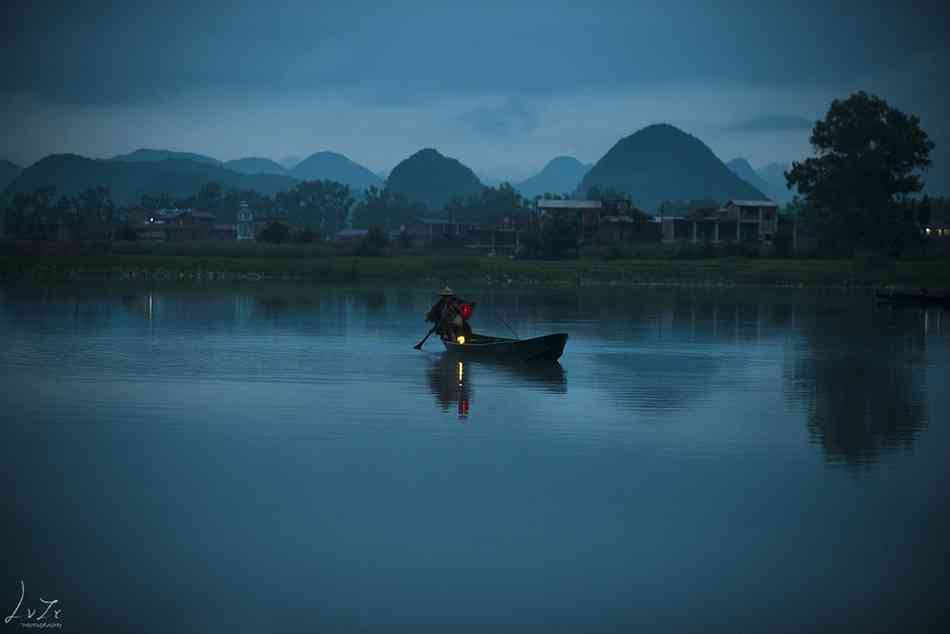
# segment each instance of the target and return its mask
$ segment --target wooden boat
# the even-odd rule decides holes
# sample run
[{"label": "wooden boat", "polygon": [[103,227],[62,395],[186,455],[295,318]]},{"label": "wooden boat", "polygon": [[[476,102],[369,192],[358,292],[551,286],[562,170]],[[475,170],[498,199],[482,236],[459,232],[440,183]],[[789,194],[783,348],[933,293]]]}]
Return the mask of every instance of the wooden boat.
[{"label": "wooden boat", "polygon": [[946,308],[950,308],[950,295],[943,295],[931,294],[923,292],[895,292],[888,293],[877,293],[876,297],[880,301],[897,305],[916,306],[934,306]]},{"label": "wooden boat", "polygon": [[560,358],[568,338],[567,333],[559,333],[527,339],[515,339],[496,337],[472,333],[463,343],[442,339],[448,353],[462,359],[493,359],[513,361],[555,361]]}]

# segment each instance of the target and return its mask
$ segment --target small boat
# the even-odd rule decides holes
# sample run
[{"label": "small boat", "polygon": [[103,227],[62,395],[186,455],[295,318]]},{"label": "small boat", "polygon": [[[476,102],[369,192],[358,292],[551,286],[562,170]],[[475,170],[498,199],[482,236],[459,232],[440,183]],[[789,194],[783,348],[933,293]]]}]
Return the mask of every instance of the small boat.
[{"label": "small boat", "polygon": [[567,333],[558,333],[527,339],[514,339],[490,336],[472,333],[461,342],[441,339],[448,353],[462,359],[493,359],[513,361],[556,361],[562,354],[568,338]]},{"label": "small boat", "polygon": [[888,293],[877,293],[876,296],[879,301],[897,305],[916,306],[934,306],[946,308],[950,308],[950,295],[945,295],[931,294],[924,292],[900,292],[897,291]]}]

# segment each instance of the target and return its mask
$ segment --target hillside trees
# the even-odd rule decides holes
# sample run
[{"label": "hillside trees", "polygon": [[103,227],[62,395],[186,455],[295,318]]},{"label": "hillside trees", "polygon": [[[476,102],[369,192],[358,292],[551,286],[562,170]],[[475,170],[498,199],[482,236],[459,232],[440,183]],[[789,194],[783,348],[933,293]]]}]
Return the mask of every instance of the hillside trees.
[{"label": "hillside trees", "polygon": [[420,203],[411,203],[406,195],[394,191],[388,188],[371,187],[367,189],[363,200],[358,203],[354,209],[353,218],[353,224],[354,228],[368,229],[372,227],[380,227],[394,230],[402,226],[408,226],[421,216],[425,215],[425,206]]},{"label": "hillside trees", "polygon": [[316,231],[323,235],[333,235],[345,227],[349,212],[355,201],[349,186],[333,181],[325,180],[321,181],[306,181],[299,183],[290,191],[282,195],[278,195],[278,203],[288,209],[288,215],[291,223]]}]

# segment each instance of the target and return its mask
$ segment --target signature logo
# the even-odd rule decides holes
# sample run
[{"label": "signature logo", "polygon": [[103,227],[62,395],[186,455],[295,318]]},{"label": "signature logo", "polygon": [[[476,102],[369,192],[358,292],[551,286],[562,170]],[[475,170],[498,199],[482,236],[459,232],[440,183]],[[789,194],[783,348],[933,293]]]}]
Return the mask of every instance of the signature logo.
[{"label": "signature logo", "polygon": [[22,627],[42,629],[49,628],[62,629],[61,617],[62,613],[61,608],[56,607],[59,603],[58,599],[50,600],[39,598],[39,602],[46,608],[30,607],[22,608],[25,597],[25,581],[20,580],[21,590],[19,600],[13,611],[4,618],[4,623],[9,624],[15,621]]}]

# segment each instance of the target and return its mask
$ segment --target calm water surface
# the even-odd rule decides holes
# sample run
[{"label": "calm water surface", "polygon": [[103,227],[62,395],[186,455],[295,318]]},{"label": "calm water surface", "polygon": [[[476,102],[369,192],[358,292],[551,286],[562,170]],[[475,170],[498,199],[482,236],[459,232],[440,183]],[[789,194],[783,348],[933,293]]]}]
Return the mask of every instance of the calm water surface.
[{"label": "calm water surface", "polygon": [[571,337],[560,366],[533,368],[448,362],[436,340],[415,352],[431,294],[421,290],[347,290],[294,287],[126,289],[81,287],[0,290],[0,351],[4,541],[0,565],[0,611],[10,615],[25,584],[24,608],[58,598],[64,631],[498,632],[701,631],[927,631],[945,617],[950,517],[946,487],[950,473],[950,312],[879,308],[869,295],[745,290],[628,290],[618,293],[474,293],[476,330],[505,335],[501,313],[522,337],[565,330]]}]

